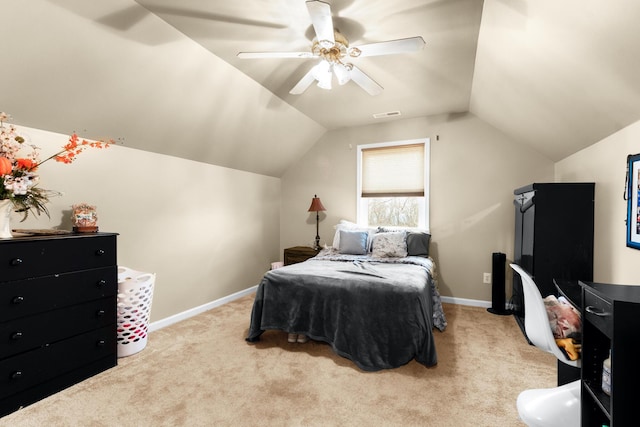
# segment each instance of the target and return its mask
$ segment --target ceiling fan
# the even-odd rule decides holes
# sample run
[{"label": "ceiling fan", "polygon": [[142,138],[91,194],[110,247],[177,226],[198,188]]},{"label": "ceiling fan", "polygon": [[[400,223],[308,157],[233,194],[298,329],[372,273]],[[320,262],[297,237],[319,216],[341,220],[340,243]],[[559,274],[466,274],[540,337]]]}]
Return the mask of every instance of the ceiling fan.
[{"label": "ceiling fan", "polygon": [[370,77],[357,67],[348,61],[353,58],[414,52],[423,49],[425,42],[421,36],[387,41],[356,46],[350,46],[346,37],[333,27],[332,17],[330,4],[319,0],[308,0],[306,4],[316,36],[313,40],[311,50],[307,52],[241,52],[236,55],[240,58],[271,58],[320,59],[289,92],[296,95],[304,92],[315,80],[320,88],[331,89],[334,73],[339,84],[343,85],[351,80],[361,87],[371,95],[376,95],[382,92],[383,88]]}]

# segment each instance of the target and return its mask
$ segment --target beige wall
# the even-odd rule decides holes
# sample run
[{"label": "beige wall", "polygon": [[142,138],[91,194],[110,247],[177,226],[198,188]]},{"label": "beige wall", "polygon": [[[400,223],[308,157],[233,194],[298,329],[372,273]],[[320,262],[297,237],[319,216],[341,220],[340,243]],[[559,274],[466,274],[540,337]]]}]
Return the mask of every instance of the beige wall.
[{"label": "beige wall", "polygon": [[512,200],[514,189],[532,182],[553,182],[554,162],[523,146],[515,143],[497,130],[471,114],[454,115],[402,120],[373,126],[336,130],[326,133],[305,156],[286,171],[282,178],[281,249],[292,246],[310,244],[315,236],[315,215],[307,212],[312,196],[317,193],[327,210],[321,214],[320,233],[321,241],[330,245],[334,234],[333,226],[341,219],[356,220],[356,145],[361,144],[429,137],[431,141],[431,215],[432,251],[439,267],[439,283],[442,295],[487,301],[491,300],[491,286],[482,283],[482,273],[491,271],[491,252],[505,252],[508,259],[513,259],[514,219]]},{"label": "beige wall", "polygon": [[[157,273],[151,317],[155,321],[210,302],[256,285],[279,251],[280,179],[142,151],[119,146],[113,146],[105,150],[87,150],[79,156],[75,163],[68,165],[48,161],[40,167],[41,187],[61,191],[64,195],[52,199],[49,205],[51,220],[44,216],[19,223],[20,217],[14,217],[13,228],[54,228],[71,229],[70,208],[74,203],[84,202],[97,205],[100,231],[118,232],[118,264],[138,270]],[[26,131],[32,142],[42,148],[42,158],[54,153],[67,142],[67,136],[28,128],[19,128]]]},{"label": "beige wall", "polygon": [[627,203],[623,198],[627,155],[640,153],[640,121],[577,153],[564,159],[556,164],[555,171],[556,180],[560,182],[571,181],[591,181],[596,183],[595,192],[595,220],[594,281],[624,284],[640,284],[640,251],[626,247],[626,215]]}]

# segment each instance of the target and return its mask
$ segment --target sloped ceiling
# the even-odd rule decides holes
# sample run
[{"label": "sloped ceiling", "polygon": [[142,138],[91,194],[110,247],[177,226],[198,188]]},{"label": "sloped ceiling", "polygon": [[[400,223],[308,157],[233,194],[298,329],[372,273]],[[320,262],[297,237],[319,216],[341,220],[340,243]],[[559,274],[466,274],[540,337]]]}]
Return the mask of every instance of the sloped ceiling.
[{"label": "sloped ceiling", "polygon": [[0,27],[0,38],[4,40],[0,76],[0,110],[11,114],[15,124],[67,134],[75,131],[86,138],[112,138],[124,146],[266,175],[278,177],[313,145],[326,129],[221,59],[191,40],[132,0],[112,0],[105,2],[78,0],[34,0],[30,1],[1,1],[3,23]]},{"label": "sloped ceiling", "polygon": [[640,40],[637,23],[640,12],[640,1],[564,0],[485,0],[469,110],[516,139],[532,146],[552,160],[557,161],[590,145],[640,119]]},{"label": "sloped ceiling", "polygon": [[283,59],[246,60],[235,57],[239,51],[299,51],[308,49],[313,32],[303,0],[246,0],[239,2],[184,0],[177,6],[173,0],[136,0],[141,4],[308,116],[329,129],[377,122],[372,114],[398,110],[406,117],[470,111],[508,134],[516,141],[529,144],[555,162],[640,119],[640,39],[635,21],[640,14],[640,2],[605,2],[598,0],[397,0],[330,0],[335,24],[353,45],[420,35],[426,40],[425,50],[418,53],[359,59],[357,64],[386,89],[382,94],[372,98],[352,83],[326,91],[313,86],[302,95],[290,95],[288,91],[312,65],[309,60]]},{"label": "sloped ceiling", "polygon": [[[355,64],[385,88],[383,94],[372,97],[352,83],[325,91],[314,85],[300,96],[287,93],[313,64],[299,59],[240,60],[235,55],[240,51],[298,51],[308,49],[313,33],[304,0],[245,0],[236,2],[216,0],[112,0],[103,3],[78,0],[2,1],[3,64],[0,81],[0,110],[12,113],[15,123],[65,133],[77,131],[89,138],[108,136],[131,147],[278,177],[310,148],[326,130],[429,115],[471,112],[506,133],[517,143],[528,144],[555,162],[640,119],[640,43],[634,19],[640,15],[640,2],[607,2],[592,0],[330,0],[334,23],[353,45],[422,35],[427,44],[423,51],[408,54],[362,58]],[[400,117],[375,119],[372,114],[400,110]]]}]

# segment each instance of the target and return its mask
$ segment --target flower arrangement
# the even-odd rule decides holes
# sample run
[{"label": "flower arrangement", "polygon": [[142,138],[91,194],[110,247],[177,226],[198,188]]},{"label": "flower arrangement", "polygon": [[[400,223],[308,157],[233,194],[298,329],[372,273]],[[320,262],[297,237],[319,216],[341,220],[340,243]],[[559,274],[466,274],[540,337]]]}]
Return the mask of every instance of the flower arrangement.
[{"label": "flower arrangement", "polygon": [[88,148],[106,148],[114,141],[88,141],[80,138],[75,133],[70,136],[69,141],[61,150],[41,161],[39,157],[39,147],[26,143],[26,138],[18,133],[17,129],[11,124],[5,124],[9,117],[6,113],[0,111],[0,200],[11,200],[16,211],[23,213],[22,222],[28,217],[29,212],[37,216],[44,212],[48,217],[50,215],[46,206],[50,197],[61,194],[55,191],[43,189],[38,186],[39,180],[37,169],[44,163],[51,160],[67,164],[72,163],[81,152]]}]

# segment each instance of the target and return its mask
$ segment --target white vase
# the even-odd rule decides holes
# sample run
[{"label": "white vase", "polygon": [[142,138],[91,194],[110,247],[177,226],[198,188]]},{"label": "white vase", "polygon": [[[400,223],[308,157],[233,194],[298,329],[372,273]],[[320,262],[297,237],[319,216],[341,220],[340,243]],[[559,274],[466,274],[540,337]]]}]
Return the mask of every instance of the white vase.
[{"label": "white vase", "polygon": [[4,239],[13,237],[11,230],[10,220],[12,211],[14,210],[13,203],[8,199],[0,200],[0,238]]}]

